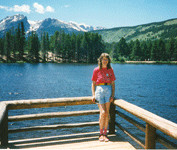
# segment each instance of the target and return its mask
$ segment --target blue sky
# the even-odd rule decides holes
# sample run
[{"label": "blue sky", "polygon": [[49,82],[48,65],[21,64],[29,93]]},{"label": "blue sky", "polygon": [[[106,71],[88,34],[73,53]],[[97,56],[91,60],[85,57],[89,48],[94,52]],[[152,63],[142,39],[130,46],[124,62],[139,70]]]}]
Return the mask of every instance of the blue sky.
[{"label": "blue sky", "polygon": [[149,23],[162,21],[174,18],[177,18],[177,0],[53,0],[49,1],[43,0],[0,0],[0,20],[5,18],[7,16],[11,16],[17,14],[22,14],[26,16],[30,20],[35,21],[42,20],[48,18],[53,18],[61,20],[66,22],[73,21],[79,23],[83,23],[94,26],[94,27],[101,26],[108,28],[131,26]]}]

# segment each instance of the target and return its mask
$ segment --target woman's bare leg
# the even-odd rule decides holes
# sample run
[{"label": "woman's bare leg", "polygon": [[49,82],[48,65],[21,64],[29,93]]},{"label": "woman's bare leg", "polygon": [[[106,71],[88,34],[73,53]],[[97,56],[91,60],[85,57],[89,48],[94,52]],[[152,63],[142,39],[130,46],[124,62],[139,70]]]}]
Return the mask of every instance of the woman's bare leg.
[{"label": "woman's bare leg", "polygon": [[105,124],[105,119],[106,109],[106,105],[104,104],[98,104],[98,105],[100,112],[99,123],[100,129],[103,129]]},{"label": "woman's bare leg", "polygon": [[104,128],[107,129],[108,128],[109,120],[109,112],[110,106],[110,102],[106,103],[105,104],[105,115]]},{"label": "woman's bare leg", "polygon": [[109,102],[105,104],[106,112],[105,116],[104,129],[104,134],[103,132],[104,137],[104,141],[107,142],[109,141],[109,138],[107,136],[107,130],[109,122],[109,112],[110,106],[110,102]]},{"label": "woman's bare leg", "polygon": [[105,109],[105,104],[98,104],[98,105],[100,112],[99,122],[100,130],[100,134],[99,139],[101,142],[104,141],[103,130],[105,122],[105,112],[106,114]]}]

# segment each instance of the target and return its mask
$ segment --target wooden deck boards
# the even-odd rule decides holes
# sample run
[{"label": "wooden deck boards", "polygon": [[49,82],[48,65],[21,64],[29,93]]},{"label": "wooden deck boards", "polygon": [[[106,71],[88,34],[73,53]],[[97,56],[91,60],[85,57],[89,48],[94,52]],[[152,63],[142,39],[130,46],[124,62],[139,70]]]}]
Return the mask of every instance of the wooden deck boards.
[{"label": "wooden deck boards", "polygon": [[115,135],[117,134],[109,135],[110,142],[102,142],[98,141],[98,137],[99,133],[98,132],[94,132],[90,133],[91,132],[87,133],[84,133],[68,135],[55,136],[51,137],[36,138],[30,139],[19,140],[13,141],[9,141],[9,145],[5,148],[16,149],[59,149],[80,150],[78,149],[87,150],[91,150],[95,149],[97,150],[101,149],[102,150],[107,149],[105,150],[114,149],[130,149],[134,150],[135,148],[121,136]]}]

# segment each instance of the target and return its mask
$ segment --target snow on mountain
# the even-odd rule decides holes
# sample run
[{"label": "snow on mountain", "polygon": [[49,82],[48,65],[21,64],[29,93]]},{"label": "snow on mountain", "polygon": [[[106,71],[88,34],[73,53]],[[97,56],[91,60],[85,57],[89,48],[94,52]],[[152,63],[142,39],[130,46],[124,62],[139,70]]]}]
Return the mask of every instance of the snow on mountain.
[{"label": "snow on mountain", "polygon": [[37,30],[40,26],[42,21],[34,21],[28,20],[29,25],[30,23],[30,27],[27,32],[27,33],[33,31],[37,31]]},{"label": "snow on mountain", "polygon": [[24,24],[26,27],[27,29],[29,26],[29,24],[27,22],[27,17],[26,17],[23,15],[18,14],[13,16],[8,16],[0,21],[0,31],[8,30],[12,28],[12,27],[17,28],[18,27],[18,23],[23,22],[24,22]]},{"label": "snow on mountain", "polygon": [[56,19],[47,18],[47,19],[40,21],[28,21],[30,24],[30,30],[29,28],[28,32],[32,31],[32,30],[37,32],[38,33],[42,32],[40,31],[45,31],[49,33],[49,35],[50,35],[54,34],[56,30],[61,31],[59,30],[63,30],[67,33],[74,32],[86,32],[98,29],[102,29],[98,27],[95,28],[91,26],[83,24],[79,24],[75,22],[71,21],[70,22],[66,22]]},{"label": "snow on mountain", "polygon": [[61,21],[57,19],[53,19],[49,18],[39,21],[35,21],[27,20],[27,17],[23,15],[17,14],[18,15],[10,16],[9,16],[5,18],[0,21],[0,36],[1,38],[4,34],[6,32],[13,28],[18,28],[18,24],[23,21],[26,33],[28,33],[32,31],[36,31],[39,34],[44,31],[48,32],[50,36],[51,35],[53,35],[58,29],[58,31],[63,30],[67,33],[76,32],[86,32],[94,30],[104,29],[106,28],[100,27],[94,27],[84,24],[85,23],[79,24],[77,23],[72,21],[68,22]]},{"label": "snow on mountain", "polygon": [[94,27],[87,25],[83,23],[78,25],[80,26],[80,27],[88,31],[90,31],[94,30]]},{"label": "snow on mountain", "polygon": [[18,23],[19,25],[22,21],[24,24],[24,28],[26,32],[30,26],[30,25],[27,20],[27,19],[28,18],[23,15],[18,14],[13,16],[8,16],[0,21],[0,37],[3,37],[6,32],[12,29],[14,29],[18,28]]},{"label": "snow on mountain", "polygon": [[74,27],[72,28],[74,28],[79,31],[87,32],[89,30],[85,30],[85,28],[83,28],[78,24],[75,22],[71,21],[68,23]]},{"label": "snow on mountain", "polygon": [[96,30],[106,29],[103,27],[95,27],[88,25],[87,25],[83,23],[79,24],[72,21],[69,22],[73,24],[74,24],[79,27],[79,28],[85,32]]}]

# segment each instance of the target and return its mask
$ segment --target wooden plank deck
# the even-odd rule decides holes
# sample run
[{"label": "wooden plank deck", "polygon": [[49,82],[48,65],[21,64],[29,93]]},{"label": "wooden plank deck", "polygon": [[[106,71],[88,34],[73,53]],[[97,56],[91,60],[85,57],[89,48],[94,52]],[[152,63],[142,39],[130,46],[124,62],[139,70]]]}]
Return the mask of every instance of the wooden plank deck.
[{"label": "wooden plank deck", "polygon": [[77,150],[75,149],[91,150],[95,149],[97,150],[102,149],[100,150],[119,149],[130,149],[134,150],[135,148],[121,136],[119,136],[115,134],[109,135],[110,142],[100,142],[98,139],[99,132],[90,132],[88,133],[83,133],[67,135],[56,136],[39,138],[27,139],[11,141],[10,140],[8,146],[3,148],[14,149],[62,149]]}]

